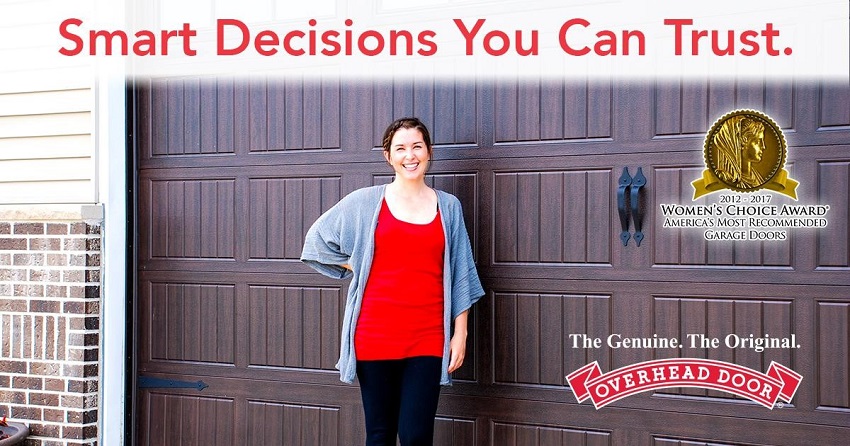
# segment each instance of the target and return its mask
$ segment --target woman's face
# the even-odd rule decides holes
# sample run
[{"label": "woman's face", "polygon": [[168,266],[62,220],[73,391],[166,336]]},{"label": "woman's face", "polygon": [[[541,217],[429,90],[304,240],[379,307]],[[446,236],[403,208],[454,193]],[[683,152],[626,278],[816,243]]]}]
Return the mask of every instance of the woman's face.
[{"label": "woman's face", "polygon": [[393,168],[398,178],[404,180],[417,180],[424,179],[430,157],[428,148],[425,144],[422,134],[418,129],[412,128],[401,128],[395,132],[392,138],[389,151],[383,151],[388,162]]},{"label": "woman's face", "polygon": [[762,160],[763,154],[765,148],[764,141],[764,131],[758,131],[744,144],[742,155],[743,160],[756,163]]}]

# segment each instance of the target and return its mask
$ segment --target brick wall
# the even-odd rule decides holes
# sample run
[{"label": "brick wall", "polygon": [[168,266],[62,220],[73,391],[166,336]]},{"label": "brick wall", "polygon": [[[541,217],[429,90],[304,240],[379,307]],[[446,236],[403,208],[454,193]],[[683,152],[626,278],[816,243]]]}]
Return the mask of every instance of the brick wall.
[{"label": "brick wall", "polygon": [[97,444],[99,338],[101,241],[100,227],[81,222],[67,223],[39,222],[0,222],[0,416],[29,425],[31,432],[25,444],[29,446],[80,445]]}]

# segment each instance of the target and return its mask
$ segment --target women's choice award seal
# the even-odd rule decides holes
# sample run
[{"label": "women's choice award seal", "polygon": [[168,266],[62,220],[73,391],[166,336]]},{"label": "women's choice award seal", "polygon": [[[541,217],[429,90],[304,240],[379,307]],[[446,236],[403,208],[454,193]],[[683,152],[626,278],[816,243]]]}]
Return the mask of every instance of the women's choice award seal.
[{"label": "women's choice award seal", "polygon": [[768,189],[790,197],[796,200],[796,189],[798,182],[790,178],[784,167],[787,151],[786,141],[780,127],[767,115],[758,111],[745,109],[729,112],[715,122],[707,134],[704,143],[704,157],[706,166],[702,178],[693,182],[695,200],[701,196],[725,189],[729,189],[740,192],[753,192],[763,189]]}]

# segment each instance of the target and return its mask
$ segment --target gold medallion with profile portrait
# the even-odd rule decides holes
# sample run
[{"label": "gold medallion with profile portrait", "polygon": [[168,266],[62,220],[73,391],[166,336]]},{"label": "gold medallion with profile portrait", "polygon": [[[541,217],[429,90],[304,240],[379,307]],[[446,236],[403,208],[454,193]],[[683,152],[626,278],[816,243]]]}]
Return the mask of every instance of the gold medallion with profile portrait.
[{"label": "gold medallion with profile portrait", "polygon": [[763,189],[769,189],[796,199],[796,181],[788,177],[788,173],[784,168],[787,152],[787,145],[780,127],[766,114],[753,110],[736,110],[726,114],[715,122],[707,134],[704,143],[704,156],[706,167],[702,178],[693,182],[694,192],[694,200],[701,196],[724,189],[729,189],[740,192],[753,192]]}]

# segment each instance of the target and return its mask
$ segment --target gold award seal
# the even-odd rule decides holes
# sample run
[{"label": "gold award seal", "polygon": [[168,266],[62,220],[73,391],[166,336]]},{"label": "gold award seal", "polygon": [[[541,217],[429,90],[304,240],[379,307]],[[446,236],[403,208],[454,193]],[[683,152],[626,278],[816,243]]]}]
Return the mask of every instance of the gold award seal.
[{"label": "gold award seal", "polygon": [[704,148],[705,169],[701,179],[691,182],[694,189],[694,200],[704,195],[725,189],[729,189],[740,192],[753,192],[763,189],[769,189],[797,200],[796,189],[799,183],[789,177],[784,167],[787,147],[784,135],[778,125],[766,114],[753,110],[736,110],[726,114],[715,122],[705,137]]}]

